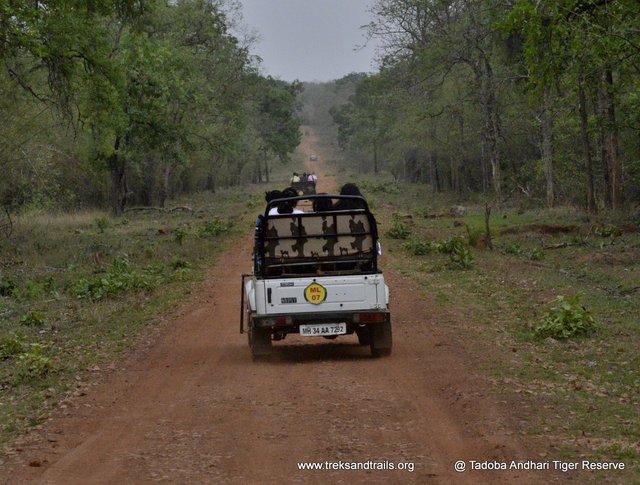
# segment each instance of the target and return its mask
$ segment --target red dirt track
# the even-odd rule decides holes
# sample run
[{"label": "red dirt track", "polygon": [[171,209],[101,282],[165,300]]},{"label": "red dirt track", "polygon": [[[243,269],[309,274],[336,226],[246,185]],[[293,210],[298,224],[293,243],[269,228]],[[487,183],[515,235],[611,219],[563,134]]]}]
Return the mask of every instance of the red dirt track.
[{"label": "red dirt track", "polygon": [[[394,346],[390,358],[372,359],[368,347],[358,347],[355,335],[335,340],[292,338],[274,344],[274,358],[264,362],[252,362],[246,336],[238,333],[240,274],[250,270],[251,233],[242,242],[223,255],[203,286],[185,306],[168,316],[160,332],[150,336],[151,344],[130,354],[104,382],[88,390],[31,437],[0,471],[1,483],[83,484],[98,483],[120,484],[159,483],[203,484],[358,483],[544,483],[553,479],[549,472],[500,471],[496,472],[467,471],[460,474],[453,469],[456,460],[536,460],[534,454],[518,443],[504,411],[498,408],[464,350],[440,324],[430,305],[409,280],[391,271],[384,272],[391,290]],[[413,463],[415,470],[299,470],[298,462],[341,462],[346,463],[374,461],[393,465]],[[306,164],[319,175],[319,191],[335,191],[335,181],[325,176],[322,157],[312,133],[305,137],[298,151],[308,160],[310,153],[318,153],[319,161]]]}]

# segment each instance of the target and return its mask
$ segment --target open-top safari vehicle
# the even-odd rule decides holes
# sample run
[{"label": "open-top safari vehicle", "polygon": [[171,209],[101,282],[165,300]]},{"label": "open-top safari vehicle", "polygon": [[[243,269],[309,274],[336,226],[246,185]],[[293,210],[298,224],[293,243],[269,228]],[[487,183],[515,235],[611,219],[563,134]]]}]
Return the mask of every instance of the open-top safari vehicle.
[{"label": "open-top safari vehicle", "polygon": [[[287,199],[301,201],[352,199],[358,209],[263,216],[256,234],[254,253],[254,272],[243,276],[240,331],[248,333],[250,349],[255,358],[272,352],[272,341],[280,340],[293,333],[306,337],[322,337],[333,339],[342,335],[356,334],[361,345],[369,345],[373,356],[390,355],[392,345],[392,334],[389,307],[389,291],[378,265],[378,236],[376,222],[363,197],[327,195],[313,195]],[[284,200],[273,200],[268,204],[264,214]],[[246,314],[246,329],[243,321]]]},{"label": "open-top safari vehicle", "polygon": [[300,194],[305,195],[311,195],[316,194],[316,182],[311,180],[302,180],[298,182],[294,182],[290,185]]}]

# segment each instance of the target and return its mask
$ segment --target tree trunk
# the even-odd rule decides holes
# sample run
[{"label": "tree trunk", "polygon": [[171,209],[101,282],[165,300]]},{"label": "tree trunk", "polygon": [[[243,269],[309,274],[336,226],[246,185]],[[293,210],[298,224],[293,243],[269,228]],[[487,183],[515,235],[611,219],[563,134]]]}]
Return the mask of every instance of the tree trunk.
[{"label": "tree trunk", "polygon": [[541,116],[542,144],[542,158],[544,162],[546,185],[546,199],[548,207],[553,207],[554,203],[554,188],[553,165],[552,142],[552,122],[550,109],[551,87],[547,83],[544,88],[543,99],[543,104]]},{"label": "tree trunk", "polygon": [[267,150],[264,150],[263,152],[264,160],[264,164],[265,178],[267,183],[269,183],[269,168],[268,163]]},{"label": "tree trunk", "polygon": [[462,111],[458,113],[459,135],[460,136],[459,143],[460,143],[459,150],[459,160],[456,162],[454,167],[455,171],[452,175],[453,189],[459,194],[463,193],[464,178],[462,173],[466,164],[466,160],[465,131],[464,115]]},{"label": "tree trunk", "polygon": [[602,75],[602,80],[599,90],[599,96],[601,123],[601,143],[602,161],[605,174],[605,203],[606,207],[614,210],[620,208],[623,200],[622,187],[622,165],[619,157],[618,140],[615,111],[615,102],[612,91],[613,85],[613,78],[612,69],[606,68]]},{"label": "tree trunk", "polygon": [[457,170],[456,163],[457,161],[456,156],[451,156],[450,159],[450,165],[449,163],[450,169],[450,190],[453,192],[458,193],[457,186],[458,182],[457,177]]},{"label": "tree trunk", "polygon": [[434,194],[440,191],[440,184],[438,171],[437,166],[437,154],[433,150],[429,158],[430,164],[429,166],[430,170],[430,180],[432,187],[432,191]]},{"label": "tree trunk", "polygon": [[153,200],[156,181],[156,173],[155,173],[153,160],[147,158],[147,165],[143,173],[143,181],[144,187],[141,188],[136,195],[136,203],[140,203],[144,206],[153,206],[155,202]]},{"label": "tree trunk", "polygon": [[611,193],[612,209],[617,209],[621,208],[623,201],[623,191],[622,168],[619,152],[618,134],[615,107],[615,100],[613,94],[613,74],[611,69],[606,69],[604,76],[607,106],[607,121],[606,119],[607,135],[606,140],[609,159],[608,165],[611,170]]},{"label": "tree trunk", "polygon": [[213,193],[215,193],[215,182],[214,175],[210,172],[207,176],[206,182],[205,189]]},{"label": "tree trunk", "polygon": [[163,176],[159,194],[159,206],[163,208],[165,207],[166,200],[169,195],[169,190],[170,176],[172,169],[174,165],[169,163],[165,163],[163,170]]},{"label": "tree trunk", "polygon": [[111,207],[114,215],[119,216],[123,214],[126,205],[127,191],[128,193],[127,187],[125,169],[125,162],[123,158],[119,156],[118,152],[120,144],[120,138],[116,136],[116,140],[114,144],[114,151],[108,159],[108,165],[110,170],[111,180]]},{"label": "tree trunk", "polygon": [[254,183],[260,183],[262,180],[261,168],[260,161],[256,160],[254,172]]},{"label": "tree trunk", "polygon": [[594,179],[593,170],[593,164],[590,145],[588,129],[588,117],[586,105],[586,100],[583,83],[579,82],[578,86],[579,104],[579,108],[581,123],[581,134],[584,158],[587,175],[587,210],[592,213],[597,213],[597,207],[595,199]]},{"label": "tree trunk", "polygon": [[377,141],[374,140],[373,147],[374,168],[374,174],[377,174],[378,172],[378,150]]},{"label": "tree trunk", "polygon": [[476,74],[479,78],[481,104],[484,112],[484,122],[483,136],[491,168],[491,180],[493,184],[497,207],[500,207],[502,198],[501,193],[501,180],[500,157],[498,142],[500,135],[500,125],[498,114],[497,103],[492,68],[488,58],[483,53],[482,64],[482,68],[476,70]]},{"label": "tree trunk", "polygon": [[489,180],[487,163],[486,156],[486,140],[482,136],[481,144],[480,149],[481,147],[481,160],[480,158],[482,177],[482,187],[483,195],[487,193],[489,189]]},{"label": "tree trunk", "polygon": [[407,179],[407,169],[408,159],[405,155],[405,157],[403,157],[403,179],[406,183]]},{"label": "tree trunk", "polygon": [[[608,164],[608,156],[606,148],[606,134],[603,121],[600,119],[599,135],[600,157],[602,166],[604,186],[604,206],[606,209],[610,209],[612,205],[611,194],[611,182],[610,178],[611,174]],[[602,109],[601,91],[599,89],[598,94],[600,108],[600,112]]]},{"label": "tree trunk", "polygon": [[487,247],[491,250],[493,250],[493,246],[491,236],[490,226],[490,222],[491,206],[487,203],[485,203],[485,237],[487,245]]}]

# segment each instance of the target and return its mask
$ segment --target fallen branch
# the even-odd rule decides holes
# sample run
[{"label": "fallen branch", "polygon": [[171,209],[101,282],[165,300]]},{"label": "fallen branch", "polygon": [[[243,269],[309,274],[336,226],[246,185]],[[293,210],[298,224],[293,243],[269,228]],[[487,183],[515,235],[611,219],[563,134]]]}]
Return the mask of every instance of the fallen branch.
[{"label": "fallen branch", "polygon": [[639,290],[640,290],[640,286],[637,286],[627,289],[620,290],[619,293],[622,296],[627,296],[632,294]]},{"label": "fallen branch", "polygon": [[514,234],[518,234],[526,232],[539,232],[543,234],[549,234],[572,233],[578,232],[578,227],[574,225],[564,225],[542,224],[525,224],[527,225],[511,226],[502,228],[499,232],[500,235]]},{"label": "fallen branch", "polygon": [[193,212],[193,209],[187,206],[179,206],[171,208],[167,208],[148,206],[140,206],[138,207],[133,207],[125,208],[124,212],[145,211],[156,211],[168,213],[179,211]]},{"label": "fallen branch", "polygon": [[582,246],[586,244],[583,242],[577,242],[569,243],[571,242],[566,242],[550,245],[545,245],[543,241],[542,244],[542,249],[547,250],[549,250],[565,248],[573,246]]},{"label": "fallen branch", "polygon": [[124,209],[124,212],[147,211],[162,211],[162,212],[166,211],[166,209],[158,207],[129,207]]}]

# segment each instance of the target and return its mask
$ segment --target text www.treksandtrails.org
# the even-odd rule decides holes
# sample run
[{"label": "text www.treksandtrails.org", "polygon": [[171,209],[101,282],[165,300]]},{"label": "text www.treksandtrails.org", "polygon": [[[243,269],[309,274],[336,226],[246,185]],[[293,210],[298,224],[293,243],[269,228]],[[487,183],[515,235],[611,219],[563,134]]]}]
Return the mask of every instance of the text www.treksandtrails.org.
[{"label": "text www.treksandtrails.org", "polygon": [[358,462],[332,461],[316,462],[299,462],[297,465],[299,470],[371,470],[375,471],[398,470],[405,470],[412,473],[415,469],[415,464],[412,462],[400,462],[396,463],[387,461],[370,461]]}]

